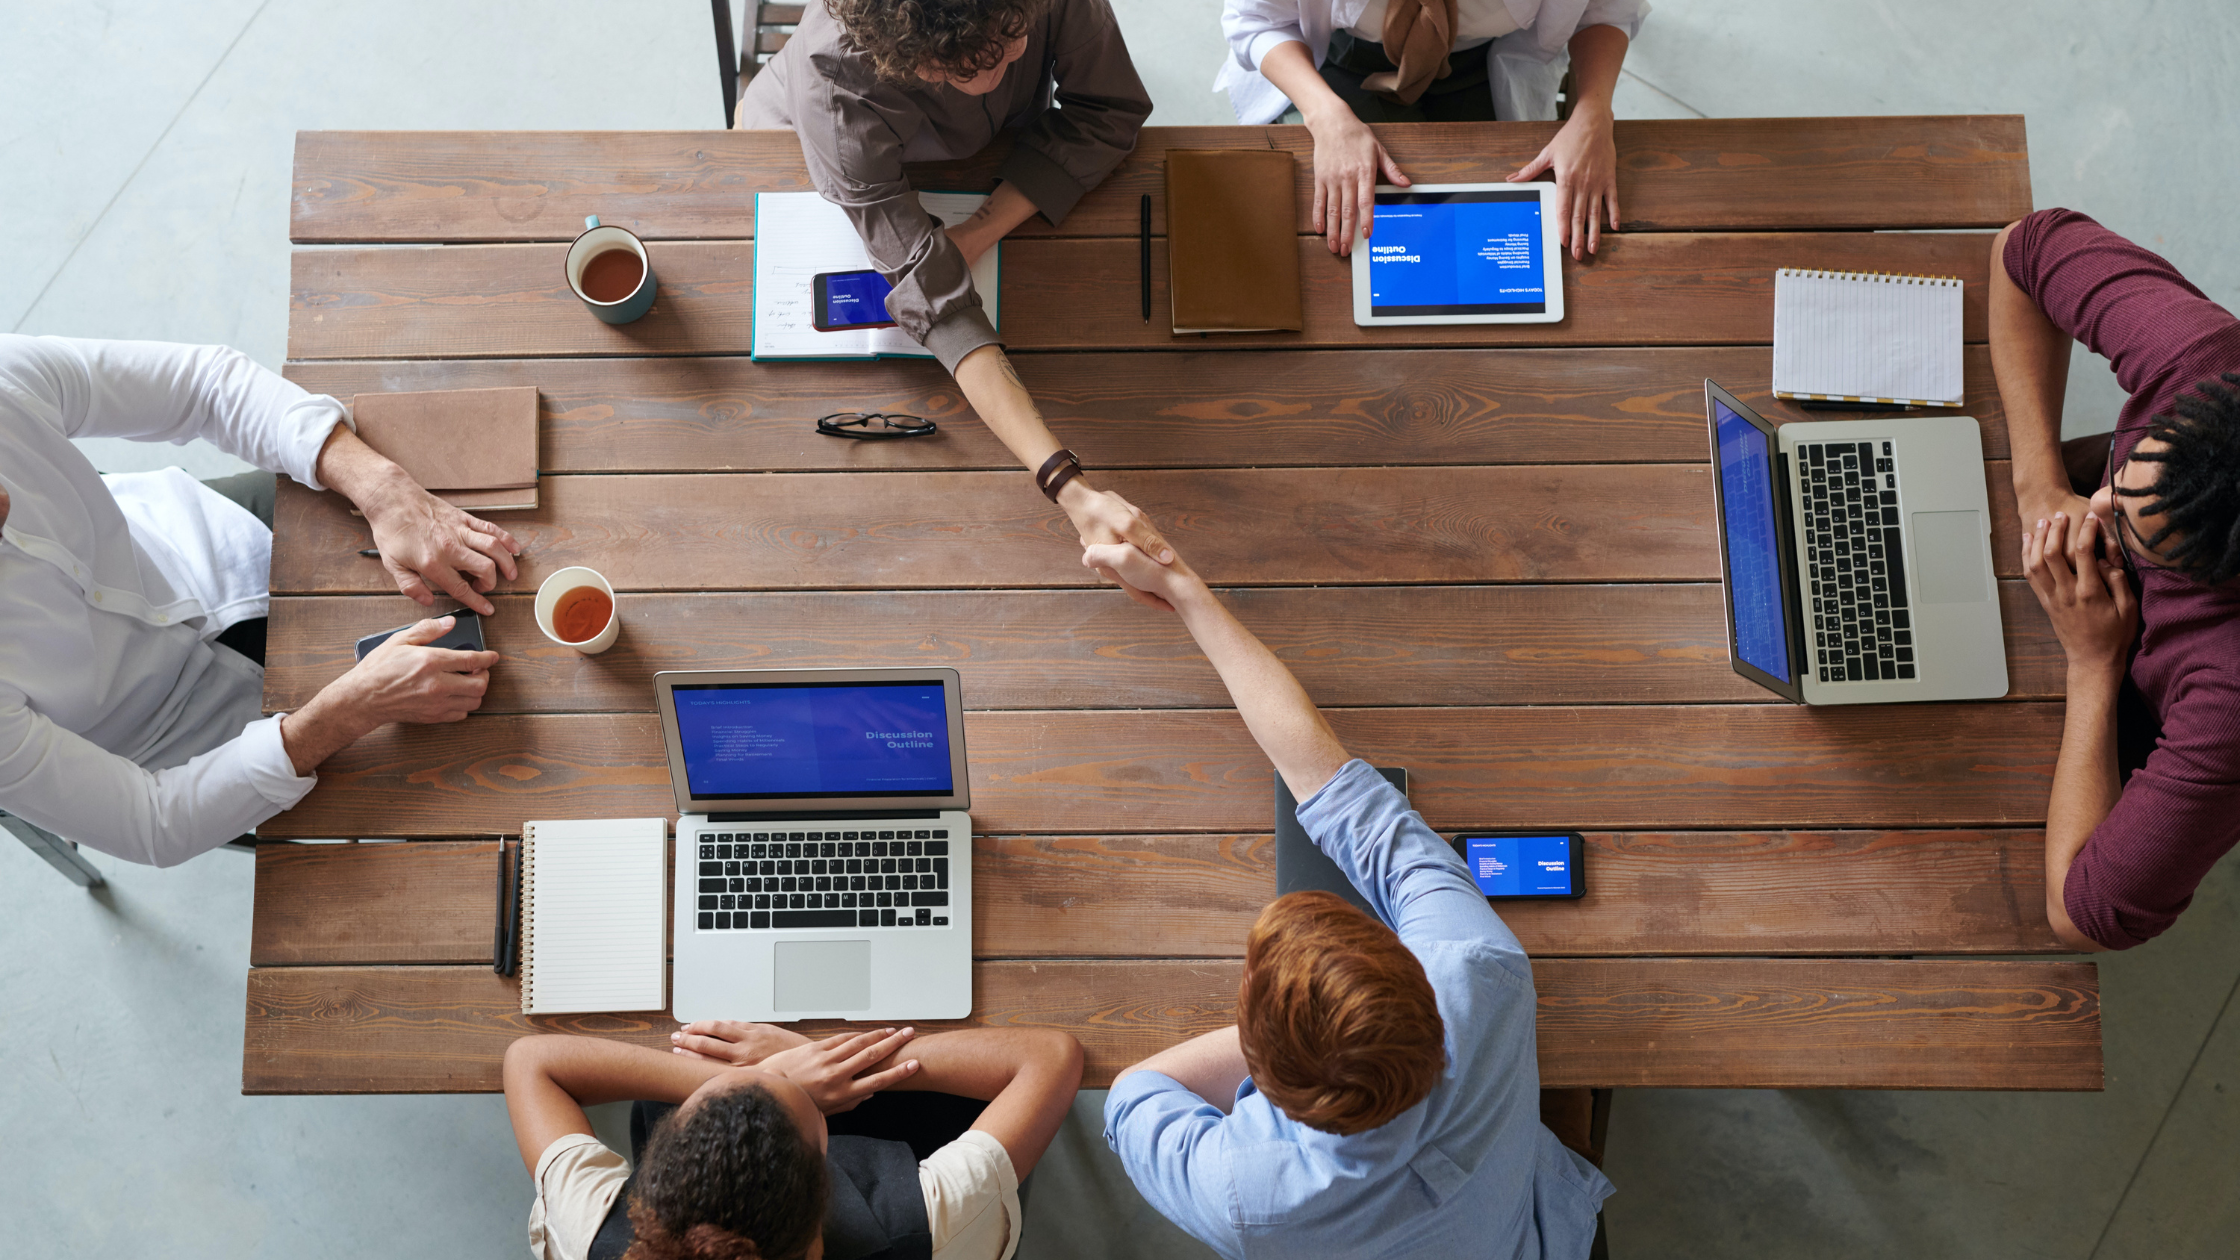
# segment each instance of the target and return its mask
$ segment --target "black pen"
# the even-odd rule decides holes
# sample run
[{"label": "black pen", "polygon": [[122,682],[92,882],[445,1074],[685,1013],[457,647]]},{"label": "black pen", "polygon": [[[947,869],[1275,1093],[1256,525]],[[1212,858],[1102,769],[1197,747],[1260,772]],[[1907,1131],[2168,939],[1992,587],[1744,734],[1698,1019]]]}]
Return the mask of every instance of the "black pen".
[{"label": "black pen", "polygon": [[500,836],[497,850],[497,881],[495,889],[495,914],[493,950],[493,971],[504,975],[507,914],[507,888],[505,853],[506,847],[505,838]]},{"label": "black pen", "polygon": [[525,863],[526,839],[514,846],[507,919],[505,931],[505,964],[503,974],[511,976],[517,972],[519,960],[519,928],[521,917],[522,870]]},{"label": "black pen", "polygon": [[1151,318],[1151,250],[1152,200],[1150,194],[1142,194],[1140,202],[1140,228],[1139,235],[1141,312],[1143,321],[1148,323]]},{"label": "black pen", "polygon": [[357,554],[361,557],[379,558],[381,553],[377,548],[366,548],[358,550]]}]

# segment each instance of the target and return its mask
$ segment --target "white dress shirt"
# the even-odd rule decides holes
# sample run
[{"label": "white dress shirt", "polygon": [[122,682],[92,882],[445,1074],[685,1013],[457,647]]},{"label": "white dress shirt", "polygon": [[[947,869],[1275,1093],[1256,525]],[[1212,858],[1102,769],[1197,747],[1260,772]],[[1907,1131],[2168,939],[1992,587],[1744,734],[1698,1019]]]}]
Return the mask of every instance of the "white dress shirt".
[{"label": "white dress shirt", "polygon": [[[1648,0],[1491,0],[1509,11],[1505,30],[1485,45],[1497,117],[1505,120],[1553,119],[1555,96],[1570,38],[1588,25],[1612,25],[1635,40],[1649,10]],[[1225,0],[1222,24],[1230,52],[1214,82],[1214,91],[1228,91],[1239,123],[1260,126],[1280,117],[1291,103],[1259,70],[1263,56],[1283,42],[1304,43],[1318,69],[1326,58],[1333,30],[1375,30],[1381,40],[1382,11],[1372,29],[1364,19],[1377,0]],[[1490,36],[1495,30],[1491,15],[1477,12],[1488,0],[1458,0],[1458,22],[1465,33],[1481,27]]]},{"label": "white dress shirt", "polygon": [[281,742],[279,717],[262,718],[262,668],[212,641],[224,628],[267,613],[271,534],[255,517],[175,468],[103,479],[70,438],[122,437],[182,444],[199,437],[242,459],[316,488],[317,455],[345,411],[333,397],[312,395],[227,347],[0,335],[0,480],[12,502],[0,535],[0,810],[104,853],[161,867],[176,864],[233,838],[300,800],[316,779],[296,775]]}]

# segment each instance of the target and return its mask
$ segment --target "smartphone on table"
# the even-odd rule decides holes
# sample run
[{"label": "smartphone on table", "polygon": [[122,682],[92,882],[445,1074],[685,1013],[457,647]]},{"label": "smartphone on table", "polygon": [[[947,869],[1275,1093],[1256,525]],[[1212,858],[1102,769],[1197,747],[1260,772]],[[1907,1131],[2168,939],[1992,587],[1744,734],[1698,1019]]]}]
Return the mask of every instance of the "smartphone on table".
[{"label": "smartphone on table", "polygon": [[[456,619],[451,630],[425,646],[457,650],[481,651],[486,650],[481,621],[478,615],[464,608],[445,613],[432,614],[436,617],[450,616]],[[402,626],[358,639],[355,645],[355,657],[361,661],[371,652],[392,636],[411,627]]]},{"label": "smartphone on table", "polygon": [[854,271],[817,273],[813,278],[814,296],[812,324],[819,331],[829,332],[894,326],[884,303],[893,286],[875,270]]},{"label": "smartphone on table", "polygon": [[1577,899],[1585,893],[1583,873],[1583,837],[1577,831],[1543,830],[1512,831],[1467,831],[1454,834],[1451,842],[1467,864],[1472,881],[1489,900],[1534,899]]}]

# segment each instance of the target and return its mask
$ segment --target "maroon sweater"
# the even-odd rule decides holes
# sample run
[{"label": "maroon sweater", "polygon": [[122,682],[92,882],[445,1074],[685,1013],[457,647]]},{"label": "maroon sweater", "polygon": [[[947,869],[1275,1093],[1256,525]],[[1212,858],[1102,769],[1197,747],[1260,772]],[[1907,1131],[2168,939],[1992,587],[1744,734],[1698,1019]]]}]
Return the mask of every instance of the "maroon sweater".
[{"label": "maroon sweater", "polygon": [[[2211,866],[2240,839],[2240,588],[2205,586],[2167,570],[2140,568],[2141,629],[2129,676],[2160,722],[2160,739],[2070,867],[2063,891],[2066,911],[2081,931],[2112,949],[2130,948],[2169,928]],[[2240,369],[2240,320],[2201,293],[2162,258],[2073,211],[2056,209],[2032,213],[2010,235],[2003,259],[2007,273],[2055,324],[2111,361],[2129,398],[2117,423],[2119,459],[2178,398],[2203,380]]]}]

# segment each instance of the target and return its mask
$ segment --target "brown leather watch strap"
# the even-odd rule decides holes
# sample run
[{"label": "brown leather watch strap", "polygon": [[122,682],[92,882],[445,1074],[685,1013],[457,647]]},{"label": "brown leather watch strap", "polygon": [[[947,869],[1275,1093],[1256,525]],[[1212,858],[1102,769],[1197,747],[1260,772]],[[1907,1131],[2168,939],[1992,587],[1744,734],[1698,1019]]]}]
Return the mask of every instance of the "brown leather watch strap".
[{"label": "brown leather watch strap", "polygon": [[1082,470],[1078,456],[1069,449],[1061,448],[1050,456],[1034,475],[1035,484],[1052,502],[1056,502],[1059,490],[1070,480],[1080,475]]}]

